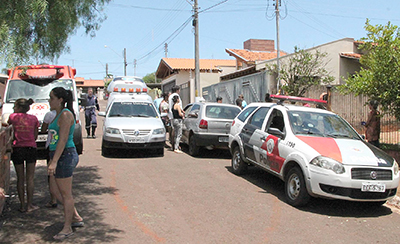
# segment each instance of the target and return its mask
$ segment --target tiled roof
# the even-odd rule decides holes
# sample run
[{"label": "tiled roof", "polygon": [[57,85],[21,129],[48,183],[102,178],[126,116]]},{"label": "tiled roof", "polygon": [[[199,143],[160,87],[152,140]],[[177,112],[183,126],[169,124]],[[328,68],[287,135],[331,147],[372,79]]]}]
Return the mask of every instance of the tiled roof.
[{"label": "tiled roof", "polygon": [[361,58],[361,54],[355,53],[340,53],[340,55],[339,53],[340,57],[349,58],[355,59],[359,59]]},{"label": "tiled roof", "polygon": [[[78,87],[104,87],[104,80],[85,80],[85,79],[81,77],[77,77],[75,78]],[[82,86],[82,82],[83,80],[83,84]]]},{"label": "tiled roof", "polygon": [[[163,58],[162,61],[164,61],[167,66],[173,70],[194,70],[195,68],[195,61],[194,59],[174,58]],[[212,59],[200,59],[199,62],[200,66],[200,70],[218,70],[220,66],[221,67],[225,67],[229,66],[234,67],[236,66],[236,60],[232,60]]]},{"label": "tiled roof", "polygon": [[[244,49],[225,49],[227,53],[228,53],[232,56],[234,56],[241,59],[246,62],[250,62],[266,60],[273,59],[277,57],[277,53],[276,51],[272,52],[260,51],[252,51]],[[280,56],[282,56],[286,55],[286,53],[281,51],[280,52]]]}]

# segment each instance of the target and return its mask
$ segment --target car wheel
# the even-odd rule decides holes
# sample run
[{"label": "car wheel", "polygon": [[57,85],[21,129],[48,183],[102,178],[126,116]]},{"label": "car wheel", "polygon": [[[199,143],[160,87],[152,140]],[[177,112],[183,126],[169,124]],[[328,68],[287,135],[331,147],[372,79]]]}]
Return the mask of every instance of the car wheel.
[{"label": "car wheel", "polygon": [[290,169],[286,177],[285,182],[285,193],[287,200],[289,204],[296,207],[306,205],[310,199],[310,196],[307,191],[303,174],[300,168],[298,167],[292,167],[294,168]]},{"label": "car wheel", "polygon": [[102,156],[106,157],[110,156],[110,149],[103,146],[104,143],[102,143],[101,152],[102,150]]},{"label": "car wheel", "polygon": [[242,156],[240,152],[240,148],[238,146],[234,148],[232,155],[232,161],[231,161],[233,173],[237,175],[239,175],[244,174],[247,170],[248,165],[243,161]]},{"label": "car wheel", "polygon": [[193,136],[192,134],[189,138],[189,154],[192,156],[197,156],[199,153],[199,149],[201,149],[197,146]]}]

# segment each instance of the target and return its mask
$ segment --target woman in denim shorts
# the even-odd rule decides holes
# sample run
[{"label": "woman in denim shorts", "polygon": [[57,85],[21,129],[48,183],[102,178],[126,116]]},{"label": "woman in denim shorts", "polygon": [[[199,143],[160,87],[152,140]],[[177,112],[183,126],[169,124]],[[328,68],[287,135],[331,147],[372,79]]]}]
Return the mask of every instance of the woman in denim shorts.
[{"label": "woman in denim shorts", "polygon": [[49,135],[51,135],[49,147],[50,151],[50,161],[48,165],[48,173],[50,177],[50,190],[55,197],[64,204],[64,216],[65,220],[63,229],[56,235],[53,238],[57,240],[61,240],[70,237],[73,233],[72,227],[83,227],[84,223],[82,218],[78,213],[74,205],[74,200],[72,194],[72,178],[73,172],[78,163],[79,159],[73,140],[73,136],[75,125],[75,120],[74,111],[72,105],[72,92],[61,87],[55,87],[50,93],[50,100],[49,98],[50,109],[57,112],[56,116],[49,126]]}]

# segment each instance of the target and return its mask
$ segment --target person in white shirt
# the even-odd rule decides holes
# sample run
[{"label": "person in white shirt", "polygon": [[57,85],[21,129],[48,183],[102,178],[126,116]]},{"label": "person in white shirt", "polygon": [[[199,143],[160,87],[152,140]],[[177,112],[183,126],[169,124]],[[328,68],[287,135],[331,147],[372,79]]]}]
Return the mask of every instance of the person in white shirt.
[{"label": "person in white shirt", "polygon": [[[44,117],[42,126],[41,127],[41,133],[48,133],[47,140],[45,145],[47,152],[47,163],[48,165],[50,160],[49,155],[49,149],[48,147],[50,143],[51,135],[48,129],[49,124],[53,121],[56,116],[56,111],[54,110],[50,110],[52,111],[47,112]],[[48,208],[56,208],[58,204],[57,203],[57,199],[50,191],[50,195],[51,199],[45,206]],[[49,189],[50,187],[49,175],[48,177]]]}]

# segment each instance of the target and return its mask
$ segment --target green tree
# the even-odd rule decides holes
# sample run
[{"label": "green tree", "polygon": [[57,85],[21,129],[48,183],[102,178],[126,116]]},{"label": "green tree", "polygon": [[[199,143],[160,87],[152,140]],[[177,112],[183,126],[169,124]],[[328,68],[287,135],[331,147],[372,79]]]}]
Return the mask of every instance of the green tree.
[{"label": "green tree", "polygon": [[399,27],[391,24],[389,21],[387,25],[371,25],[368,18],[365,25],[367,36],[361,39],[362,43],[359,47],[365,54],[360,59],[361,69],[352,76],[347,79],[345,84],[339,87],[339,91],[345,94],[352,93],[356,96],[363,95],[376,100],[381,104],[381,109],[384,113],[388,113],[400,119],[400,34]]},{"label": "green tree", "polygon": [[96,30],[98,30],[101,22],[105,20],[106,16],[102,13],[103,7],[111,0],[6,0],[2,0],[0,11],[0,59],[4,61],[8,67],[24,63],[38,63],[44,60],[48,60],[52,61],[63,53],[69,52],[69,48],[67,44],[68,39],[79,27],[83,26],[87,35],[94,36]]},{"label": "green tree", "polygon": [[155,72],[148,74],[147,75],[143,77],[144,82],[147,83],[160,83],[161,81],[161,79],[157,78],[157,82],[155,82]]},{"label": "green tree", "polygon": [[[317,49],[316,50],[308,51],[294,47],[294,53],[282,59],[280,74],[281,83],[283,84],[281,89],[287,94],[291,96],[296,96],[303,97],[307,90],[314,86],[322,84],[320,83],[327,84],[331,83],[334,79],[325,68],[328,61],[326,60],[327,54]],[[277,64],[272,65],[267,65],[267,69],[272,72],[277,73]]]}]

